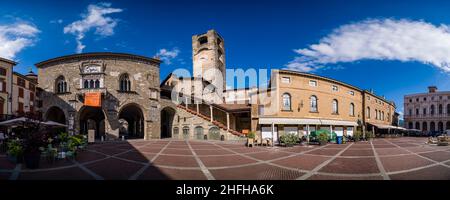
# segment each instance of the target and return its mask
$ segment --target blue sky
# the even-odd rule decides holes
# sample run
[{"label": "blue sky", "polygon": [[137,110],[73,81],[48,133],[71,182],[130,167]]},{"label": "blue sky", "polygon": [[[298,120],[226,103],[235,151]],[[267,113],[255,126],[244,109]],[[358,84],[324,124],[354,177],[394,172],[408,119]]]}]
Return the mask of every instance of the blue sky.
[{"label": "blue sky", "polygon": [[[90,1],[86,0],[74,1],[53,1],[43,0],[38,4],[33,1],[14,0],[0,2],[0,40],[13,40],[16,48],[2,49],[0,43],[0,56],[12,58],[20,63],[15,70],[24,74],[35,63],[54,57],[81,52],[93,52],[104,51],[132,53],[151,57],[157,55],[165,58],[165,63],[161,65],[161,79],[177,68],[192,69],[191,35],[205,32],[209,29],[215,29],[225,38],[226,54],[226,63],[228,68],[287,68],[306,71],[336,79],[366,89],[372,89],[377,93],[395,101],[399,112],[403,111],[403,94],[425,92],[428,85],[436,85],[441,90],[450,90],[450,71],[446,64],[450,58],[449,31],[445,25],[450,25],[450,2],[446,1],[323,1],[206,1],[202,0],[190,1],[149,1],[139,0]],[[89,22],[89,5],[97,6],[101,12],[107,13]],[[20,24],[29,25],[22,28],[24,32],[11,31],[2,35],[1,31],[10,30]],[[368,48],[356,48],[361,45]],[[77,36],[81,45],[77,44]]]}]

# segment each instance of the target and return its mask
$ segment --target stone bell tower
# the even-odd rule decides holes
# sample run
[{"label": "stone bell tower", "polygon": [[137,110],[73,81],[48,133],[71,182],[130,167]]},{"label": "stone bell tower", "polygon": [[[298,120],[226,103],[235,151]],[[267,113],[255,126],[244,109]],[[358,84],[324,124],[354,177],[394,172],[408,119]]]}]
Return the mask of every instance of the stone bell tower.
[{"label": "stone bell tower", "polygon": [[214,30],[210,30],[206,33],[192,36],[193,60],[193,73],[194,77],[198,78],[202,78],[207,81],[213,84],[218,88],[223,87],[220,89],[225,90],[226,88],[226,79],[225,54],[224,41],[222,37]]}]

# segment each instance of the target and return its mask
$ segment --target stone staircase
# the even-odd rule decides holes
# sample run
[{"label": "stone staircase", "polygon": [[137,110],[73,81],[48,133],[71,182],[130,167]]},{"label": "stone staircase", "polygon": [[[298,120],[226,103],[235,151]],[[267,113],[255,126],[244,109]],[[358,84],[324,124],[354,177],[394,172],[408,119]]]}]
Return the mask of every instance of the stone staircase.
[{"label": "stone staircase", "polygon": [[240,137],[245,137],[247,136],[237,131],[232,129],[228,129],[226,125],[216,120],[214,120],[211,122],[211,118],[200,113],[197,113],[197,112],[182,105],[177,105],[177,107],[184,110],[193,115],[197,116],[213,124],[222,130],[223,130],[235,136]]}]

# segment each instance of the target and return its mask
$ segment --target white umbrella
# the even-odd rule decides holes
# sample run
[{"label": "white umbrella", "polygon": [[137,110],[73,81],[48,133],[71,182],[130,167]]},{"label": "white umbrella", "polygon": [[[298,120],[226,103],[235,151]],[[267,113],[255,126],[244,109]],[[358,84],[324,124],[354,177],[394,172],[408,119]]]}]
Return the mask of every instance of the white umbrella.
[{"label": "white umbrella", "polygon": [[36,120],[32,120],[28,118],[24,117],[19,117],[21,118],[17,118],[1,122],[0,121],[0,126],[17,126],[24,125],[25,122],[39,123],[40,122]]},{"label": "white umbrella", "polygon": [[48,121],[41,123],[46,126],[59,127],[67,127],[67,125],[53,121]]}]

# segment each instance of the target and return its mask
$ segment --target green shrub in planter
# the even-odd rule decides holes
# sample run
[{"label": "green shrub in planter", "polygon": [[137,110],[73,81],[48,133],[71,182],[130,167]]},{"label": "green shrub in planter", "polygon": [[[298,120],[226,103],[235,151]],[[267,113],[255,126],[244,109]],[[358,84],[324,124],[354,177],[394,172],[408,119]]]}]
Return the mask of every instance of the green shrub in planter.
[{"label": "green shrub in planter", "polygon": [[329,139],[329,138],[328,134],[324,133],[320,133],[317,137],[317,139],[320,145],[323,145],[327,143]]},{"label": "green shrub in planter", "polygon": [[20,141],[21,140],[12,140],[7,143],[8,148],[7,152],[9,160],[15,163],[19,163],[22,162],[22,158],[24,151],[22,144]]},{"label": "green shrub in planter", "polygon": [[248,138],[253,139],[257,136],[256,135],[254,132],[249,132],[247,135]]},{"label": "green shrub in planter", "polygon": [[282,144],[283,143],[287,145],[285,146],[292,146],[296,144],[299,140],[298,136],[294,134],[287,134],[280,136],[280,140]]}]

